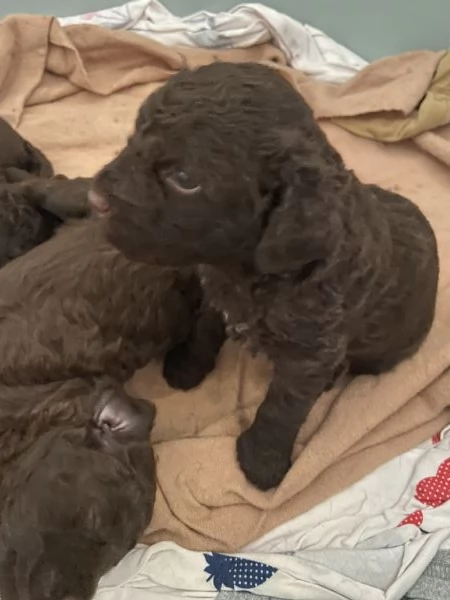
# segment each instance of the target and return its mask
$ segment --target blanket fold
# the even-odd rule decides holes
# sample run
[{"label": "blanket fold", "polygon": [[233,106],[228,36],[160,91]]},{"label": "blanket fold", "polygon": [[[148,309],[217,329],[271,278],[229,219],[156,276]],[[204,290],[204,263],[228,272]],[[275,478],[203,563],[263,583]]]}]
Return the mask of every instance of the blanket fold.
[{"label": "blanket fold", "polygon": [[319,119],[330,119],[339,126],[359,136],[384,142],[394,142],[411,139],[421,148],[449,166],[450,163],[450,51],[435,52],[411,52],[377,61],[368,66],[341,86],[305,80],[304,76],[288,74],[297,84],[314,109],[315,116]]},{"label": "blanket fold", "polygon": [[[235,438],[250,421],[270,382],[270,366],[263,358],[251,359],[242,348],[227,342],[216,370],[200,388],[187,393],[173,392],[163,382],[158,365],[151,365],[136,374],[129,385],[132,391],[157,402],[158,416],[154,437],[158,463],[158,495],[154,519],[143,541],[171,540],[191,549],[234,551],[278,525],[346,487],[389,459],[421,442],[449,423],[450,365],[450,214],[448,200],[450,173],[435,157],[433,140],[419,144],[406,140],[388,146],[373,141],[367,133],[355,136],[349,131],[375,112],[396,111],[392,118],[406,119],[437,96],[447,80],[448,57],[446,53],[414,53],[380,61],[368,67],[345,85],[332,86],[314,81],[288,68],[281,52],[269,44],[241,50],[206,50],[166,47],[131,33],[109,31],[88,25],[63,28],[51,17],[11,17],[0,22],[0,113],[49,156],[57,170],[70,176],[91,175],[119,151],[132,129],[137,108],[145,97],[180,69],[219,60],[269,62],[279,67],[311,104],[328,137],[363,181],[376,183],[408,196],[420,206],[435,228],[441,260],[440,292],[435,326],[419,354],[382,377],[364,377],[343,381],[317,403],[299,435],[292,469],[278,489],[264,494],[246,482],[235,460]],[[442,137],[440,160],[446,157],[446,141]],[[440,119],[427,121],[434,127]]]}]

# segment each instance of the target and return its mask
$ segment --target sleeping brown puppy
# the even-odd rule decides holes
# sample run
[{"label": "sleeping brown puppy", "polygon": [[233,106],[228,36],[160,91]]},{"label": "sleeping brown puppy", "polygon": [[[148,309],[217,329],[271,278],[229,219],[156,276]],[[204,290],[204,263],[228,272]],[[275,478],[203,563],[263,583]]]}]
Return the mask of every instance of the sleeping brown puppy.
[{"label": "sleeping brown puppy", "polygon": [[131,262],[104,239],[102,221],[88,220],[62,227],[53,238],[0,269],[0,496],[4,499],[0,516],[0,598],[8,600],[61,600],[69,598],[89,600],[101,575],[131,547],[149,521],[154,491],[154,472],[149,470],[151,452],[148,440],[150,418],[137,403],[132,412],[133,401],[120,391],[122,382],[151,359],[164,360],[164,373],[171,386],[186,388],[197,385],[213,367],[225,333],[220,315],[202,305],[202,294],[196,278],[189,272],[166,270]]},{"label": "sleeping brown puppy", "polygon": [[140,112],[135,133],[122,153],[97,175],[91,197],[92,205],[107,218],[108,238],[130,258],[166,265],[198,265],[209,303],[224,313],[230,332],[270,358],[274,367],[273,380],[252,424],[238,439],[237,456],[246,477],[264,491],[279,484],[289,468],[294,441],[314,402],[344,368],[353,373],[379,374],[415,353],[430,330],[434,316],[439,268],[435,236],[426,218],[411,201],[373,185],[364,185],[343,164],[341,157],[330,145],[301,96],[274,70],[258,64],[218,63],[178,74],[145,102]]},{"label": "sleeping brown puppy", "polygon": [[[0,493],[0,588],[2,600],[66,600],[70,598],[91,598],[95,592],[99,578],[119,561],[136,543],[151,518],[155,496],[155,468],[149,438],[154,412],[149,403],[128,397],[123,391],[90,390],[83,381],[72,380],[65,385],[55,384],[52,391],[58,397],[71,398],[77,409],[70,425],[62,419],[60,426],[55,424],[4,470]],[[40,392],[36,389],[34,397],[28,399],[32,407],[21,424],[24,429],[34,416],[39,420],[46,407],[33,404]],[[23,404],[23,390],[15,390],[16,400]],[[13,393],[7,391],[8,398],[13,400]],[[55,406],[55,398],[48,410]],[[92,404],[85,402],[90,397]]]}]

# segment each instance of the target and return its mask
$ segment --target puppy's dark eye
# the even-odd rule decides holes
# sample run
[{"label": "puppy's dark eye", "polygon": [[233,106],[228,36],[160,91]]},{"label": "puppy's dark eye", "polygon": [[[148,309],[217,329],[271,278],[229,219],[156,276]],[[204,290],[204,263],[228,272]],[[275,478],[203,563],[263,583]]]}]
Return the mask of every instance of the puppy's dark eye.
[{"label": "puppy's dark eye", "polygon": [[175,190],[180,193],[187,194],[193,194],[197,192],[201,189],[201,185],[192,179],[185,171],[179,170],[167,176],[165,180],[167,184]]}]

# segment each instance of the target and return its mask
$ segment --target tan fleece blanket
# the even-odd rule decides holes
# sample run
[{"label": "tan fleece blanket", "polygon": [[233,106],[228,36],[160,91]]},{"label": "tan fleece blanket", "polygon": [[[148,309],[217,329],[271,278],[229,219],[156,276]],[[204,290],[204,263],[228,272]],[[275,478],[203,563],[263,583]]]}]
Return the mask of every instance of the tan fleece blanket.
[{"label": "tan fleece blanket", "polygon": [[[270,529],[334,494],[397,454],[416,445],[449,422],[450,369],[450,171],[411,141],[387,145],[358,137],[330,122],[322,123],[326,133],[361,178],[396,190],[415,200],[434,225],[439,242],[442,267],[436,325],[419,354],[382,378],[364,377],[345,382],[319,401],[299,435],[293,467],[279,489],[264,494],[247,484],[235,461],[235,438],[252,417],[265,392],[271,373],[264,359],[251,360],[241,348],[230,343],[225,346],[217,369],[200,388],[186,394],[171,391],[162,381],[158,365],[152,365],[135,376],[130,386],[138,393],[156,401],[159,413],[154,434],[158,463],[158,492],[155,516],[144,541],[151,542],[170,539],[193,549],[235,550]],[[0,113],[49,155],[57,169],[69,175],[89,175],[117,153],[130,131],[138,104],[153,90],[184,65],[194,66],[214,60],[257,60],[284,63],[281,52],[268,44],[248,50],[215,52],[164,47],[129,33],[111,32],[88,26],[61,29],[53,19],[39,17],[10,18],[0,23]],[[443,53],[415,53],[374,64],[343,87],[332,87],[310,81],[300,74],[283,69],[310,101],[318,116],[332,119],[388,110],[413,111],[426,93]]]},{"label": "tan fleece blanket", "polygon": [[306,84],[304,91],[314,109],[317,118],[331,117],[334,123],[357,135],[385,142],[393,142],[410,139],[426,152],[450,166],[450,51],[440,52],[412,52],[378,61],[367,67],[362,73],[345,84],[338,86],[312,84],[311,88]]}]

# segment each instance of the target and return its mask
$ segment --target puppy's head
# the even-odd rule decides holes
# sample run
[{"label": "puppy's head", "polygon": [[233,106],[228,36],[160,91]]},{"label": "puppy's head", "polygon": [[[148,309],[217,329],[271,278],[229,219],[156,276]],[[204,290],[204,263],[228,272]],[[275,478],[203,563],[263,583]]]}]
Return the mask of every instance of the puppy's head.
[{"label": "puppy's head", "polygon": [[1,515],[0,542],[0,595],[3,600],[89,600],[94,594],[100,577],[111,568],[135,545],[151,518],[155,494],[155,465],[148,439],[155,412],[147,403],[111,392],[101,398],[95,410],[93,419],[84,428],[52,430],[43,436],[11,467],[4,484],[6,489]]},{"label": "puppy's head", "polygon": [[340,163],[340,159],[315,123],[310,109],[290,84],[271,68],[254,64],[215,63],[192,72],[186,71],[174,77],[144,103],[138,116],[135,131],[123,152],[96,176],[90,198],[94,211],[107,218],[106,227],[110,241],[132,259],[180,266],[185,264],[256,263],[257,267],[266,272],[296,269],[304,263],[319,259],[319,245],[326,241],[299,243],[302,236],[312,237],[308,230],[319,219],[328,219],[323,207],[321,184],[327,163]]},{"label": "puppy's head", "polygon": [[15,549],[9,547],[5,552],[5,557],[0,566],[1,588],[2,598],[21,600],[87,600],[95,594],[97,583],[103,572],[100,558],[104,552],[102,548],[97,547],[97,542],[73,531],[68,531],[66,535],[49,532],[39,532],[39,536],[34,539],[28,537],[26,541],[31,546]]}]

